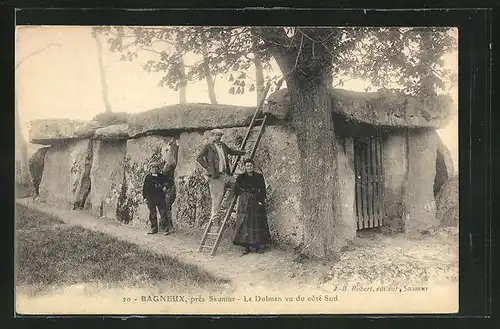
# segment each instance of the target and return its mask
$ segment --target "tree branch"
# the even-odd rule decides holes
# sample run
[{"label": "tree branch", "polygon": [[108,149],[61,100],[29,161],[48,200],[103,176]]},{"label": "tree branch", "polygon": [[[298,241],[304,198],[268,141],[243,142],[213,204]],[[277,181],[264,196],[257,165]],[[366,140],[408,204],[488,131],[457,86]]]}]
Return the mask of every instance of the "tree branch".
[{"label": "tree branch", "polygon": [[273,44],[280,47],[288,48],[291,46],[290,41],[293,40],[288,37],[283,29],[279,28],[254,28],[251,33],[256,36],[263,40],[264,42]]},{"label": "tree branch", "polygon": [[52,43],[48,45],[36,51],[35,51],[27,56],[21,60],[19,62],[15,67],[16,70],[23,62],[24,62],[28,59],[44,51],[52,46],[56,46],[59,47],[59,45],[54,43]]},{"label": "tree branch", "polygon": [[139,51],[145,51],[154,53],[160,55],[163,53],[154,49],[144,47],[140,47],[136,50]]},{"label": "tree branch", "polygon": [[294,68],[297,68],[299,57],[300,57],[303,45],[304,35],[302,35],[300,44],[298,52],[296,56],[295,65],[294,63]]}]

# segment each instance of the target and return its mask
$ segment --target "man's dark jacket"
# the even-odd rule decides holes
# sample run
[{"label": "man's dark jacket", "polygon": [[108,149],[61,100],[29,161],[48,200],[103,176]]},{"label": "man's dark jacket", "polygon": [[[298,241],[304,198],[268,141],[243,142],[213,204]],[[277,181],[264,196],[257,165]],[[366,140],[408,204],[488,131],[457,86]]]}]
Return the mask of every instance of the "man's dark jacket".
[{"label": "man's dark jacket", "polygon": [[142,194],[145,199],[152,200],[157,200],[165,198],[165,193],[163,190],[164,187],[169,188],[175,184],[170,177],[162,173],[158,173],[155,177],[150,173],[146,175],[144,182]]},{"label": "man's dark jacket", "polygon": [[[197,162],[204,168],[207,170],[209,176],[213,178],[219,178],[219,158],[217,150],[213,142],[206,144],[200,152],[197,158]],[[243,155],[246,153],[244,151],[236,150],[229,147],[225,144],[221,143],[223,149],[226,162],[227,166],[225,172],[229,174],[229,170],[230,162],[229,164],[228,154],[235,155]]]}]

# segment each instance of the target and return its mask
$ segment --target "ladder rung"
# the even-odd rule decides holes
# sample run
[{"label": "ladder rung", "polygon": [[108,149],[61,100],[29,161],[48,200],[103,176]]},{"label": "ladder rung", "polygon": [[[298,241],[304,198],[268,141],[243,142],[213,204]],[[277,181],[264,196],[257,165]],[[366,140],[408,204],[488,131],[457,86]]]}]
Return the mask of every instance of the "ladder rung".
[{"label": "ladder rung", "polygon": [[213,236],[217,236],[221,233],[216,233],[208,232],[207,235]]},{"label": "ladder rung", "polygon": [[211,248],[214,246],[205,245],[200,246],[203,248]]}]

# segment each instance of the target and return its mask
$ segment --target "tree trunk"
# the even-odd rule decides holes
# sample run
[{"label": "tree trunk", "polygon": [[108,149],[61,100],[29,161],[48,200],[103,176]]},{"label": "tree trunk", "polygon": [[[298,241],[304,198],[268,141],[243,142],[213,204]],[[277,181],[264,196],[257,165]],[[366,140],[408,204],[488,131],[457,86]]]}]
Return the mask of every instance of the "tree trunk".
[{"label": "tree trunk", "polygon": [[29,172],[28,156],[27,147],[27,143],[23,136],[21,124],[20,122],[17,104],[17,96],[15,96],[15,145],[16,151],[19,155],[19,158],[16,159],[16,179],[17,187],[21,189],[21,190],[16,191],[17,197],[26,197],[32,194],[33,191],[32,186],[31,176]]},{"label": "tree trunk", "polygon": [[336,227],[341,215],[341,209],[337,165],[337,148],[332,118],[330,99],[328,89],[332,80],[327,78],[313,81],[304,78],[298,79],[293,77],[286,80],[291,99],[291,103],[294,104],[293,120],[297,133],[298,144],[300,157],[301,178],[301,190],[304,218],[305,231],[304,236],[305,253],[321,257],[336,255],[342,246],[341,231]]},{"label": "tree trunk", "polygon": [[[303,248],[302,253],[312,256],[323,258],[337,257],[348,238],[352,238],[352,226],[356,223],[345,223],[342,219],[341,199],[339,189],[339,178],[337,164],[337,145],[332,117],[329,89],[332,84],[332,74],[320,63],[327,63],[331,61],[329,54],[318,49],[315,54],[316,58],[301,56],[298,61],[295,55],[277,50],[274,56],[285,77],[290,98],[293,122],[296,132],[300,158],[301,180],[300,184],[303,222],[304,227]],[[305,55],[313,52],[304,46],[303,51]]]},{"label": "tree trunk", "polygon": [[208,91],[209,96],[211,104],[218,104],[215,92],[215,83],[213,78],[210,72],[208,64],[208,59],[204,56],[205,75],[207,83]]},{"label": "tree trunk", "polygon": [[257,105],[258,105],[263,94],[265,88],[264,85],[264,75],[262,62],[258,54],[259,53],[254,53],[254,60],[256,79],[256,87],[257,101]]},{"label": "tree trunk", "polygon": [[208,50],[204,44],[202,49],[203,55],[203,67],[208,89],[208,92],[211,104],[218,104],[215,92],[215,83],[210,71],[210,66],[209,59],[207,55]]},{"label": "tree trunk", "polygon": [[182,56],[179,60],[179,64],[180,76],[181,76],[179,86],[179,103],[181,104],[185,104],[186,102],[186,92],[187,82],[185,70],[185,64],[183,59]]},{"label": "tree trunk", "polygon": [[98,53],[98,58],[100,73],[101,82],[102,90],[102,96],[106,111],[108,113],[112,112],[111,106],[109,100],[108,92],[108,88],[106,80],[106,74],[103,62],[102,53],[102,47],[101,42],[97,34],[95,37]]}]

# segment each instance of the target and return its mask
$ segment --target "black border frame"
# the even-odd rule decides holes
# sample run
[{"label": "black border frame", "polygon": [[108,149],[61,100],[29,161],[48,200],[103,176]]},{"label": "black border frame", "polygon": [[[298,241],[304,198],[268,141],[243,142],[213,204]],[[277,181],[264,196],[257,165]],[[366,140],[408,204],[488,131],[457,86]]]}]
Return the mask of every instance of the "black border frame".
[{"label": "black border frame", "polygon": [[[264,316],[272,323],[284,318],[296,325],[304,325],[304,319],[315,318],[319,324],[327,324],[331,319],[348,318],[356,323],[363,318],[376,319],[385,323],[389,320],[400,323],[408,318],[427,318],[418,321],[420,327],[430,319],[447,318],[451,321],[466,317],[484,318],[491,314],[491,237],[492,233],[491,210],[491,100],[491,72],[492,12],[487,9],[446,9],[412,10],[399,8],[395,12],[388,9],[351,9],[343,10],[321,9],[251,9],[239,10],[227,9],[170,9],[160,10],[90,9],[82,10],[77,7],[90,8],[93,1],[76,1],[71,4],[55,1],[48,3],[44,1],[42,7],[52,4],[52,8],[28,8],[15,11],[13,5],[1,21],[8,32],[7,39],[10,50],[14,49],[13,40],[14,24],[83,25],[185,25],[189,24],[198,25],[364,25],[405,26],[420,25],[457,26],[459,30],[459,154],[460,194],[460,315],[420,315],[326,316]],[[9,263],[9,270],[13,270],[13,253],[5,255],[5,251],[13,248],[13,222],[4,227],[2,243],[4,254],[3,262]],[[3,90],[8,101],[6,108],[13,108],[14,79],[13,72],[14,55],[12,51],[7,56],[9,66],[4,76],[11,87]],[[250,323],[254,317],[227,316],[191,316],[187,318],[168,316],[169,320],[186,320],[185,324],[193,324],[206,317],[235,324],[234,317],[247,319]],[[9,284],[1,295],[6,303],[2,309],[9,317],[14,316],[13,301],[13,278],[8,274],[7,279]],[[14,138],[10,135],[12,143],[3,150],[13,157],[6,171],[13,172]],[[1,122],[10,124],[8,131],[14,127],[12,112],[2,110],[7,117]],[[13,321],[19,325],[38,321],[30,316],[24,316]],[[105,315],[77,317],[84,323],[89,324]],[[22,7],[36,7],[38,1],[19,1]],[[11,197],[6,188],[2,190],[4,206]],[[155,2],[149,1],[141,5],[142,8],[155,8]],[[167,317],[155,317],[150,322],[157,323]],[[45,316],[41,321],[45,324],[54,322]],[[116,318],[139,318],[127,316],[112,316]],[[14,186],[13,177],[9,179],[9,185]],[[58,317],[66,322],[67,317]]]}]

